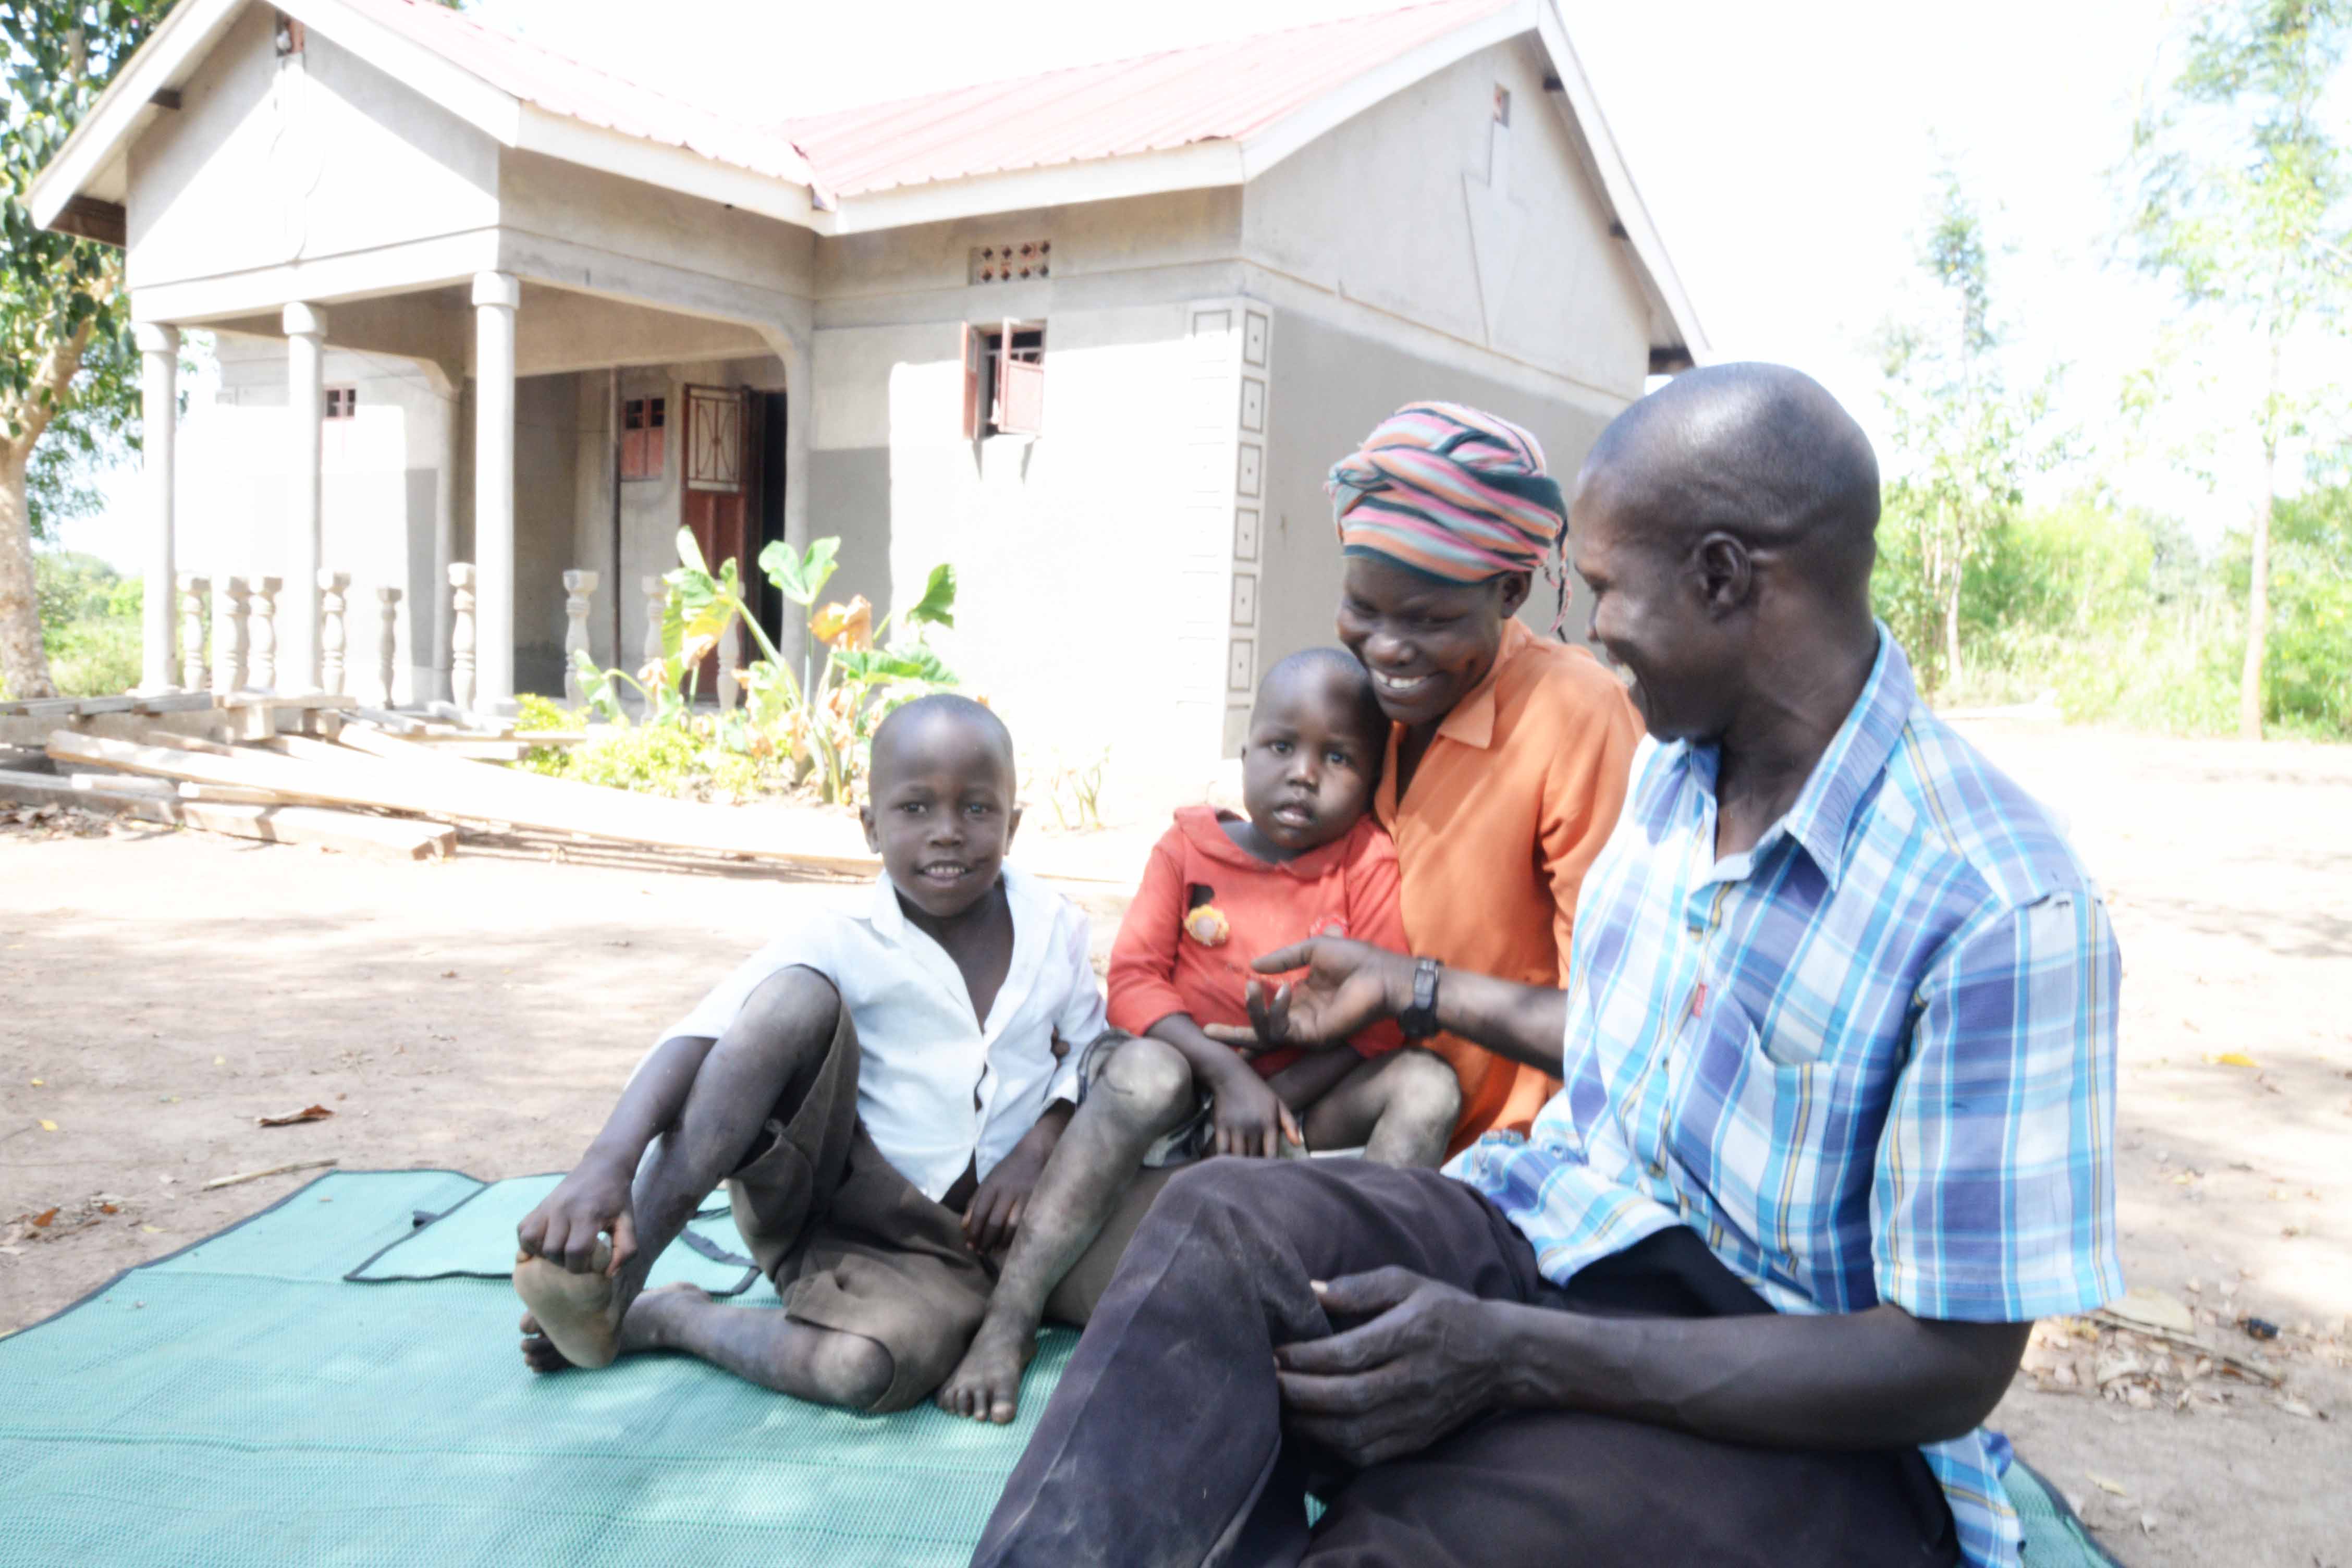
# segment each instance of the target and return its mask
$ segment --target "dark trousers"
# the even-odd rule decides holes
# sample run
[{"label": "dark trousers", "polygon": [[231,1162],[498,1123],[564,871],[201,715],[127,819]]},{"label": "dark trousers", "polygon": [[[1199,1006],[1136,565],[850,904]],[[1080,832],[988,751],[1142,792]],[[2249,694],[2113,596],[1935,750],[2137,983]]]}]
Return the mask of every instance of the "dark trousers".
[{"label": "dark trousers", "polygon": [[[1959,1561],[1949,1510],[1917,1450],[1834,1453],[1744,1447],[1582,1412],[1507,1413],[1479,1420],[1417,1454],[1355,1473],[1284,1432],[1272,1361],[1275,1346],[1332,1332],[1307,1283],[1394,1264],[1486,1298],[1607,1315],[1711,1317],[1772,1310],[1679,1227],[1580,1274],[1565,1290],[1543,1280],[1527,1241],[1484,1196],[1436,1173],[1349,1163],[1219,1160],[1171,1180],[1132,1243],[991,1519],[973,1562],[989,1565],[1147,1564],[1529,1565],[1945,1565]],[[1300,1498],[1310,1485],[1329,1509],[1310,1533]]]}]

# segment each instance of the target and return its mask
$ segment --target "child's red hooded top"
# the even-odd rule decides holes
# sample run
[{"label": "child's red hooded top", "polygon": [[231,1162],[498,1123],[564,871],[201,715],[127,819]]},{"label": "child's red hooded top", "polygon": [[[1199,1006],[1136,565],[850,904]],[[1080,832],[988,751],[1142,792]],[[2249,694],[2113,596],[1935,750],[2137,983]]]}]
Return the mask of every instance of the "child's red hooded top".
[{"label": "child's red hooded top", "polygon": [[[1199,1024],[1249,1025],[1244,988],[1250,978],[1262,978],[1250,966],[1257,957],[1317,935],[1346,936],[1402,952],[1409,952],[1402,915],[1398,864],[1391,840],[1369,814],[1341,838],[1279,865],[1262,861],[1231,841],[1215,809],[1203,805],[1182,808],[1155,847],[1112,950],[1108,979],[1108,1019],[1113,1026],[1139,1036],[1170,1014],[1187,1013]],[[1366,1058],[1399,1047],[1403,1038],[1394,1021],[1382,1021],[1349,1042]],[[1260,1055],[1253,1065],[1268,1077],[1298,1059],[1303,1051],[1294,1047]]]}]

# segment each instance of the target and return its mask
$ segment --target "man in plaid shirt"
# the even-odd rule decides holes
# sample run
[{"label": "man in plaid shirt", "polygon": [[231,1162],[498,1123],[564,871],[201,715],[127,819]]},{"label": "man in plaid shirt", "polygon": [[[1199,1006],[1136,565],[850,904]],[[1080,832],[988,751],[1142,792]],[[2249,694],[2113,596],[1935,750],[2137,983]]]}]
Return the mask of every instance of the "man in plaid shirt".
[{"label": "man in plaid shirt", "polygon": [[[1588,458],[1570,521],[1576,565],[1595,595],[1591,635],[1630,675],[1647,730],[1623,815],[1579,901],[1569,992],[1545,992],[1328,939],[1268,956],[1267,972],[1307,971],[1255,1008],[1258,1043],[1338,1042],[1378,1016],[1455,1033],[1565,1080],[1526,1139],[1491,1134],[1437,1174],[1336,1163],[1214,1162],[1173,1182],[1134,1241],[990,1524],[979,1563],[2016,1564],[2020,1531],[2000,1483],[2007,1446],[1979,1425],[2008,1387],[2035,1317],[2084,1310],[2118,1293],[2111,1149],[2118,955],[2095,888],[2045,812],[1926,710],[1902,651],[1869,612],[1879,477],[1866,437],[1816,383],[1779,366],[1727,365],[1687,373],[1618,417]],[[1328,1506],[1311,1532],[1297,1499],[1306,1488]]]}]

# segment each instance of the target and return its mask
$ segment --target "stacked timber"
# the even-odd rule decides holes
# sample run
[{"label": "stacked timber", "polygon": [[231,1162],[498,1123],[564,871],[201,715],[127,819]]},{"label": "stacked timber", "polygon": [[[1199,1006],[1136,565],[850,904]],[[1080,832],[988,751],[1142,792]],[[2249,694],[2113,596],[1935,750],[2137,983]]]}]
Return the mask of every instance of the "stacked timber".
[{"label": "stacked timber", "polygon": [[856,826],[845,817],[802,812],[750,811],[651,797],[501,767],[534,746],[579,743],[582,735],[516,734],[363,708],[348,697],[238,693],[218,700],[229,725],[168,730],[123,698],[103,731],[89,710],[8,715],[24,721],[51,721],[33,765],[0,768],[0,802],[69,806],[266,841],[319,845],[383,858],[419,859],[453,854],[461,834],[507,835],[519,830],[638,850],[668,851],[863,876],[877,865]]}]

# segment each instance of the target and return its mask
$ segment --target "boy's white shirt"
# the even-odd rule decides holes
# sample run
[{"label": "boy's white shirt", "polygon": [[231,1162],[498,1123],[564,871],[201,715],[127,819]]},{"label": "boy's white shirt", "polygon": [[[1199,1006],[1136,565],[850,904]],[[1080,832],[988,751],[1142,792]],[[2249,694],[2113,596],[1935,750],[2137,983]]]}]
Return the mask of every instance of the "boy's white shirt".
[{"label": "boy's white shirt", "polygon": [[[877,877],[866,905],[811,915],[744,962],[684,1018],[657,1036],[656,1045],[681,1036],[719,1037],[755,989],[781,969],[802,965],[827,975],[853,1016],[860,1045],[858,1112],[877,1147],[910,1183],[937,1201],[973,1163],[983,1179],[1053,1103],[1078,1099],[1078,1071],[1085,1047],[1107,1028],[1103,998],[1089,960],[1091,930],[1084,912],[1028,874],[1008,865],[1002,872],[1014,930],[1011,963],[982,1029],[960,970],[938,942],[907,920],[887,873]],[[1056,1034],[1069,1048],[1058,1061],[1051,1049]]]}]

